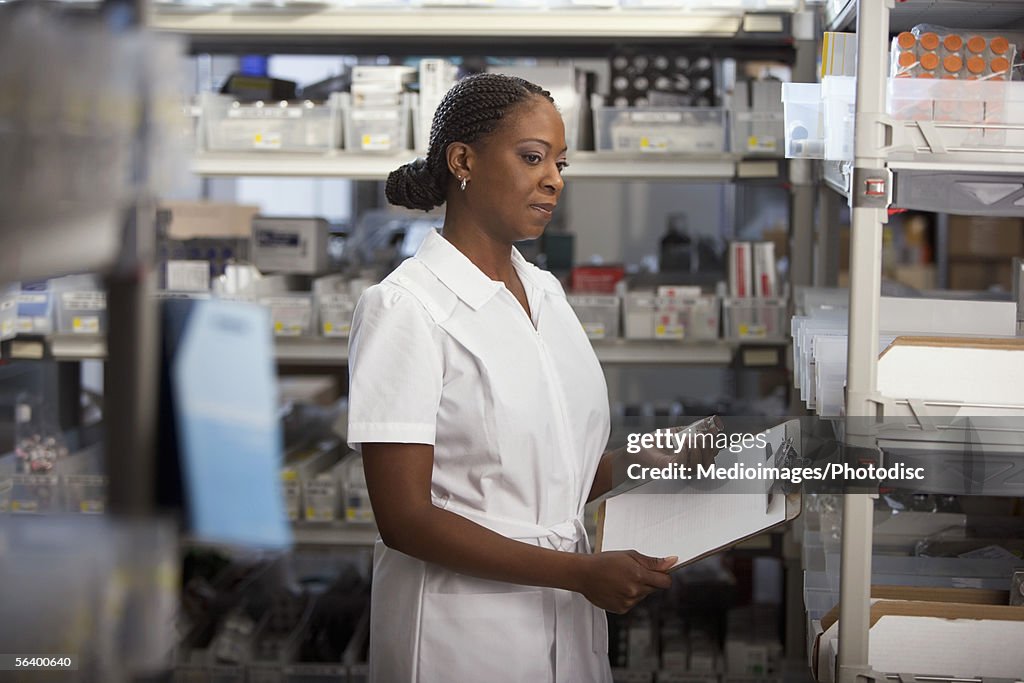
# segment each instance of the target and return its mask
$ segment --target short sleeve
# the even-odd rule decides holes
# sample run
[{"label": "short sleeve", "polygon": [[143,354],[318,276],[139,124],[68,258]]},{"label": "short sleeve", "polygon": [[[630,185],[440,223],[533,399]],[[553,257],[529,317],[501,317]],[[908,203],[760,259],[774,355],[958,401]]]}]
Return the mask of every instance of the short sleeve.
[{"label": "short sleeve", "polygon": [[348,440],[350,446],[358,451],[365,442],[434,444],[443,378],[443,367],[436,325],[412,294],[386,282],[367,289],[361,297],[354,312],[349,345],[349,395]]}]

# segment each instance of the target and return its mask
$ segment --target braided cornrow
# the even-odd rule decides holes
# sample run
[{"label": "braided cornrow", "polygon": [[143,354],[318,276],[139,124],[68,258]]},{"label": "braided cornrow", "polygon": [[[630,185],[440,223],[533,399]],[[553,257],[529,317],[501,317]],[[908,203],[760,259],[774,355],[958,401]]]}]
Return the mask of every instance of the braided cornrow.
[{"label": "braided cornrow", "polygon": [[393,204],[427,211],[444,203],[450,175],[446,157],[448,145],[455,142],[470,144],[493,132],[506,114],[519,104],[534,96],[543,97],[554,103],[550,93],[538,86],[521,78],[497,74],[477,74],[458,81],[443,98],[433,117],[427,157],[402,166],[389,174],[385,190],[388,201]]}]

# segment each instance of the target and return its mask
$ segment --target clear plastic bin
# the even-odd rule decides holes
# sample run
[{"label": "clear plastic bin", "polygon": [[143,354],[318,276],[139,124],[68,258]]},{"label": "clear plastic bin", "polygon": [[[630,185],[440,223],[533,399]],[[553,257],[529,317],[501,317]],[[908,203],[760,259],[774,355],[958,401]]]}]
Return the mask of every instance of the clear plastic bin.
[{"label": "clear plastic bin", "polygon": [[312,334],[313,308],[313,299],[311,294],[280,294],[273,296],[260,298],[260,304],[268,308],[270,312],[274,335],[284,337],[306,336]]},{"label": "clear plastic bin", "polygon": [[53,329],[53,296],[47,285],[38,285],[29,290],[23,289],[18,293],[16,330],[18,334],[36,334],[43,335],[50,334]]},{"label": "clear plastic bin", "polygon": [[341,482],[344,464],[340,462],[329,470],[307,479],[303,483],[304,519],[313,522],[329,522],[337,520],[340,516],[341,504],[343,494]]},{"label": "clear plastic bin", "polygon": [[13,483],[10,477],[6,477],[0,476],[0,514],[9,512],[13,487]]},{"label": "clear plastic bin", "polygon": [[[948,152],[987,151],[995,148],[1003,152],[1015,151],[1024,152],[1024,82],[1001,82],[892,78],[888,82],[887,111],[894,119],[902,121],[931,121],[933,132],[941,146],[938,150],[916,125],[904,125],[902,140],[898,137],[894,146],[898,150]],[[962,124],[981,124],[975,127]]]},{"label": "clear plastic bin", "polygon": [[726,139],[725,110],[719,108],[623,107],[595,107],[594,112],[595,144],[598,152],[634,153],[717,154],[726,151]]},{"label": "clear plastic bin", "polygon": [[16,333],[18,314],[17,304],[20,291],[19,286],[15,284],[0,289],[0,341],[14,337]]},{"label": "clear plastic bin", "polygon": [[824,105],[821,96],[821,85],[817,83],[783,83],[782,91],[785,125],[785,149],[787,158],[806,158],[823,159],[825,151],[825,131],[823,123]]},{"label": "clear plastic bin", "polygon": [[57,313],[57,333],[86,334],[105,334],[107,313],[106,308],[106,293],[101,291],[61,291],[58,296]]},{"label": "clear plastic bin", "polygon": [[57,474],[16,474],[11,476],[11,484],[10,501],[8,509],[12,514],[55,513],[63,510],[60,480]]},{"label": "clear plastic bin", "polygon": [[354,454],[348,457],[343,464],[344,468],[344,483],[343,488],[345,521],[352,523],[371,523],[375,521],[371,505],[361,456]]},{"label": "clear plastic bin", "polygon": [[821,85],[821,93],[824,104],[825,136],[824,159],[831,161],[852,161],[854,153],[853,145],[855,114],[856,78],[849,76],[824,76]]},{"label": "clear plastic bin", "polygon": [[766,339],[783,340],[788,326],[787,315],[787,298],[725,298],[723,302],[723,336],[727,339]]},{"label": "clear plastic bin", "polygon": [[618,297],[611,296],[569,295],[567,299],[580,321],[589,339],[594,340],[619,338],[620,301]]},{"label": "clear plastic bin", "polygon": [[100,475],[76,474],[65,476],[65,489],[68,511],[86,514],[102,514],[105,510],[107,494],[107,477]]},{"label": "clear plastic bin", "polygon": [[657,304],[657,297],[651,292],[628,292],[623,299],[623,330],[625,339],[654,339],[655,315]]},{"label": "clear plastic bin", "polygon": [[242,104],[226,96],[204,93],[200,100],[205,123],[206,149],[214,151],[324,152],[340,147],[339,112],[335,103],[319,104],[311,102],[263,102]]},{"label": "clear plastic bin", "polygon": [[781,156],[783,151],[784,137],[784,116],[782,112],[732,111],[732,138],[731,151],[739,154],[755,156]]},{"label": "clear plastic bin", "polygon": [[721,309],[719,297],[714,296],[703,296],[699,297],[660,297],[656,299],[655,323],[654,338],[704,340],[717,339],[719,335],[720,313]]},{"label": "clear plastic bin", "polygon": [[409,127],[410,111],[408,103],[395,107],[369,107],[365,108],[346,106],[344,110],[344,131],[345,149],[349,151],[380,153],[395,153],[409,148]]},{"label": "clear plastic bin", "polygon": [[319,325],[320,333],[325,337],[336,337],[347,338],[350,332],[353,313],[357,302],[356,298],[346,294],[324,294],[319,296]]}]

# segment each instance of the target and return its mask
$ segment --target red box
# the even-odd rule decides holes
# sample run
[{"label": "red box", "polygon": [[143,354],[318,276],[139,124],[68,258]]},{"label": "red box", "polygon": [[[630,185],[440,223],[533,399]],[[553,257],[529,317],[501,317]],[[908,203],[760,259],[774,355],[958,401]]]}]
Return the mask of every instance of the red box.
[{"label": "red box", "polygon": [[571,289],[573,293],[602,294],[615,294],[615,285],[625,277],[625,269],[621,266],[576,266],[571,273]]}]

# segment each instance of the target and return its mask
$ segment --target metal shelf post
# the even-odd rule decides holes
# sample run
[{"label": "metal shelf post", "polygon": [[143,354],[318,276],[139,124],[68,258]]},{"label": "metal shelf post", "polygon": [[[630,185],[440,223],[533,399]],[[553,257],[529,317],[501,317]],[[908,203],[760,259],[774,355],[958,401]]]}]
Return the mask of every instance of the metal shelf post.
[{"label": "metal shelf post", "polygon": [[[879,119],[885,112],[885,93],[890,0],[860,0],[858,16],[858,72],[856,96],[855,153],[852,196],[848,372],[846,401],[848,446],[876,449],[875,439],[869,428],[876,411],[873,399],[876,391],[878,322],[880,291],[882,232],[892,191],[892,180],[885,164],[886,129]],[[871,575],[873,494],[844,495],[840,587],[840,629],[837,680],[841,683],[854,683],[875,678],[869,664],[870,593]]]}]

